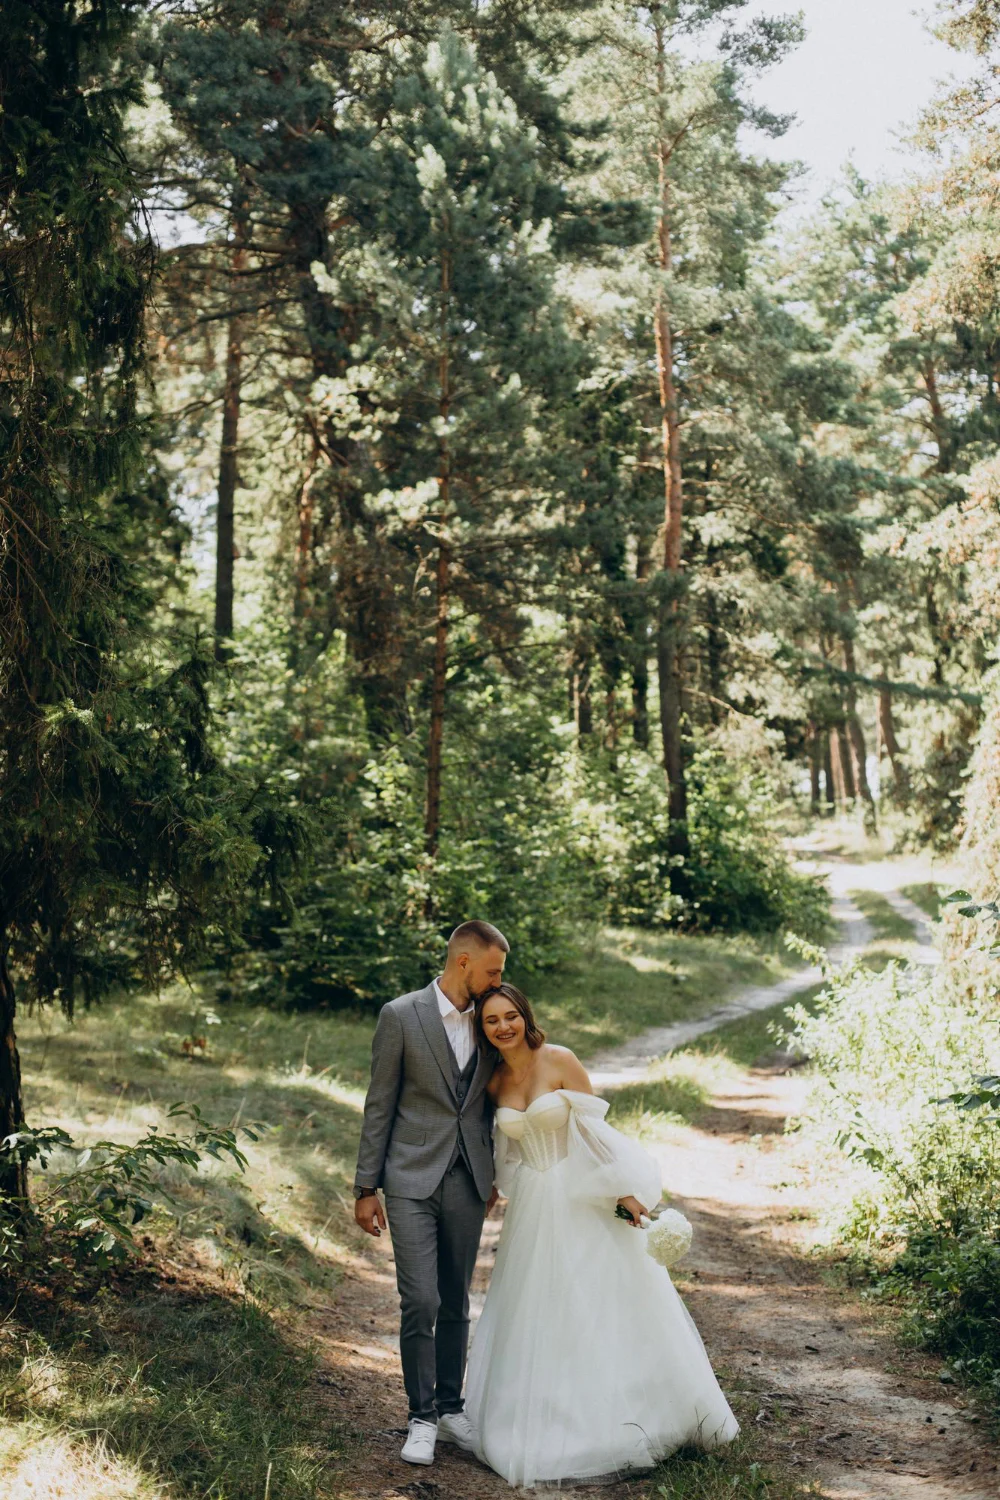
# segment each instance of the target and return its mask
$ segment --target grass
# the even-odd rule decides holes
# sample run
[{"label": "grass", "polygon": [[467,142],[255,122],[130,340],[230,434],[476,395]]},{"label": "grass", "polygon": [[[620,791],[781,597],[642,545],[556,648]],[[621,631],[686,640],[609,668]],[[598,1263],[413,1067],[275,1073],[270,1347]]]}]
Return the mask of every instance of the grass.
[{"label": "grass", "polygon": [[851,898],[871,925],[874,938],[877,942],[903,942],[914,941],[916,937],[913,922],[899,913],[881,893],[871,890],[854,890],[849,893]]},{"label": "grass", "polygon": [[739,1071],[767,1059],[779,1046],[773,1032],[787,1024],[789,1010],[801,1003],[810,1009],[825,986],[819,982],[775,1006],[737,1018],[692,1041],[683,1050],[672,1053],[653,1065],[642,1080],[616,1088],[610,1095],[609,1118],[616,1126],[642,1139],[653,1139],[665,1126],[698,1123],[714,1092],[735,1079]]},{"label": "grass", "polygon": [[109,1286],[22,1288],[0,1334],[0,1405],[5,1416],[0,1445],[0,1470],[6,1495],[66,1496],[66,1500],[157,1500],[168,1495],[212,1496],[212,1500],[242,1500],[269,1492],[286,1500],[312,1500],[338,1438],[311,1399],[312,1361],[280,1335],[274,1321],[250,1299],[235,1297],[194,1279],[171,1276],[167,1286],[148,1273]]},{"label": "grass", "polygon": [[604,931],[591,948],[572,963],[550,973],[520,977],[513,965],[510,976],[524,985],[550,1038],[572,1048],[585,1060],[598,1051],[620,1044],[646,1029],[706,1013],[737,987],[775,982],[794,970],[795,964],[778,938],[753,938],[746,935],[688,935],[627,929]]},{"label": "grass", "polygon": [[752,1067],[780,1047],[774,1032],[786,1029],[790,1010],[801,1005],[812,1012],[817,997],[824,991],[825,983],[819,982],[800,991],[781,1004],[740,1017],[697,1039],[688,1046],[692,1052],[721,1057],[741,1067]]},{"label": "grass", "polygon": [[775,1461],[769,1452],[770,1444],[753,1422],[752,1413],[759,1407],[755,1398],[747,1409],[737,1413],[743,1425],[737,1439],[724,1449],[711,1453],[682,1450],[658,1468],[654,1483],[647,1492],[648,1500],[798,1500],[821,1493],[816,1484],[791,1472],[787,1466]]},{"label": "grass", "polygon": [[[62,1260],[46,1274],[46,1286],[0,1286],[7,1316],[0,1329],[0,1495],[36,1494],[53,1500],[254,1500],[268,1492],[272,1500],[313,1500],[336,1493],[324,1480],[328,1461],[350,1443],[312,1398],[311,1364],[299,1332],[311,1307],[328,1306],[347,1265],[363,1250],[350,1193],[375,1017],[348,1013],[289,1014],[234,1001],[218,1004],[208,980],[202,988],[172,987],[160,1000],[142,996],[103,1006],[71,1024],[55,1013],[24,1017],[19,1031],[29,1119],[63,1126],[81,1145],[100,1137],[134,1140],[154,1125],[166,1129],[169,1105],[186,1099],[220,1125],[263,1120],[269,1127],[259,1143],[247,1143],[247,1175],[213,1163],[193,1177],[169,1170],[164,1177],[174,1214],[154,1214],[142,1263],[103,1284],[78,1282]],[[604,934],[564,968],[525,981],[551,1036],[587,1056],[650,1027],[709,1010],[737,986],[780,978],[791,966],[777,942],[618,931]],[[678,1115],[696,1108],[701,1086],[693,1074],[654,1103]]]},{"label": "grass", "polygon": [[940,919],[944,894],[949,890],[949,886],[931,882],[923,882],[902,886],[901,893],[921,909],[933,921]]}]

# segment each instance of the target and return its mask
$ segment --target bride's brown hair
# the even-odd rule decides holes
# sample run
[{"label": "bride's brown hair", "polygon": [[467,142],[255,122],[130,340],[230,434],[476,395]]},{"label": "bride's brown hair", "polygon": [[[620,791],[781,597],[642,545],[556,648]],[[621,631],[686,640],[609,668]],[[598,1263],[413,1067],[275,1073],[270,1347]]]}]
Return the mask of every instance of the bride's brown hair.
[{"label": "bride's brown hair", "polygon": [[545,1034],[536,1021],[530,1001],[517,987],[505,981],[482,997],[475,1010],[475,1028],[480,1047],[488,1053],[500,1054],[486,1036],[482,1022],[482,1009],[487,1002],[497,996],[502,996],[511,1002],[522,1018],[525,1024],[525,1040],[531,1049],[538,1049],[545,1040]]}]

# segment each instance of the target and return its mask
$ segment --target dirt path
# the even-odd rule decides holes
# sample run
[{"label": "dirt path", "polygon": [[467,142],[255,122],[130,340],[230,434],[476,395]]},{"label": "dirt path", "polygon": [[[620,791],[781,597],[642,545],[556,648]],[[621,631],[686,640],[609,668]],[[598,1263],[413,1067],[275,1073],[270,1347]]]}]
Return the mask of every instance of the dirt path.
[{"label": "dirt path", "polygon": [[[941,1383],[942,1366],[927,1356],[901,1352],[888,1325],[854,1294],[828,1285],[811,1250],[813,1209],[821,1193],[796,1137],[784,1133],[785,1120],[801,1111],[807,1084],[803,1076],[750,1069],[730,1093],[718,1094],[699,1126],[676,1130],[658,1152],[673,1201],[695,1224],[694,1246],[678,1282],[743,1423],[754,1422],[762,1434],[764,1453],[795,1468],[829,1500],[995,1500],[1000,1490],[999,1454],[980,1436],[956,1387]],[[432,1469],[415,1471],[397,1458],[406,1410],[398,1358],[398,1313],[390,1246],[360,1246],[337,1304],[309,1326],[323,1358],[319,1380],[329,1388],[331,1412],[355,1434],[335,1500],[389,1500],[402,1496],[441,1500],[493,1500],[516,1492],[465,1455],[444,1448]],[[815,980],[808,970],[776,986],[744,991],[708,1018],[653,1032],[598,1060],[594,1080],[604,1089],[638,1078],[652,1059],[739,1014],[779,1002]],[[846,891],[869,886],[898,896],[878,865],[832,868],[831,879],[842,936],[838,959],[863,946],[871,934]],[[500,1224],[488,1222],[473,1290],[477,1308],[486,1290]],[[563,1490],[562,1495],[600,1494],[614,1500],[648,1495],[648,1486],[638,1481]]]},{"label": "dirt path", "polygon": [[680,1130],[660,1153],[674,1201],[695,1223],[695,1243],[679,1284],[716,1364],[730,1374],[730,1385],[758,1393],[755,1421],[766,1425],[769,1448],[818,1483],[819,1494],[838,1500],[995,1500],[1000,1488],[997,1451],[987,1446],[968,1419],[964,1397],[938,1379],[944,1367],[927,1355],[901,1351],[887,1322],[852,1292],[829,1286],[809,1252],[814,1234],[812,1211],[823,1193],[795,1136],[784,1135],[785,1120],[801,1112],[808,1083],[799,1073],[774,1076],[754,1068],[729,1094],[715,1096],[709,1115],[697,1129]]}]

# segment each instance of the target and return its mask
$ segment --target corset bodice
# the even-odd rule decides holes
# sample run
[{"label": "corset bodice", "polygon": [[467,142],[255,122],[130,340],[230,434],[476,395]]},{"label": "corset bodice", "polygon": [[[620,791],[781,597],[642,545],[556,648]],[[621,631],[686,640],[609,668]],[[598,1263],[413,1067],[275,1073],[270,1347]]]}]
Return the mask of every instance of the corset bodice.
[{"label": "corset bodice", "polygon": [[549,1092],[539,1096],[523,1111],[501,1106],[496,1110],[496,1122],[499,1129],[507,1136],[518,1143],[523,1163],[535,1171],[546,1171],[567,1156],[570,1103],[561,1093]]}]

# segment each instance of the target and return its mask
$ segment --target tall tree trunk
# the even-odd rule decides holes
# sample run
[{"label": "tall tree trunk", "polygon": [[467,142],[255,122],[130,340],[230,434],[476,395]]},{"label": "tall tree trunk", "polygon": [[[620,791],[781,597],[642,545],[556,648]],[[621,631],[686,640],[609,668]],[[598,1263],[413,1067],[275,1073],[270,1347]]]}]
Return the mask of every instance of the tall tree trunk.
[{"label": "tall tree trunk", "polygon": [[939,473],[947,473],[951,470],[952,440],[939,392],[935,367],[929,359],[924,366],[922,372],[931,411],[931,424],[934,440],[938,448],[937,469]]},{"label": "tall tree trunk", "polygon": [[850,764],[843,741],[843,736],[838,726],[832,726],[829,732],[831,768],[835,802],[838,808],[844,809],[848,800],[848,790],[845,772],[849,770]]},{"label": "tall tree trunk", "polygon": [[[12,978],[8,967],[9,937],[5,931],[0,936],[0,1140],[19,1131],[25,1124],[19,1055],[15,1031],[16,997]],[[4,1154],[0,1156],[0,1195],[7,1199],[27,1201],[28,1193],[27,1169],[18,1154]]]},{"label": "tall tree trunk", "polygon": [[660,11],[653,13],[656,42],[658,127],[657,146],[659,199],[658,264],[661,273],[654,317],[655,342],[659,393],[665,508],[662,565],[667,587],[662,590],[657,640],[660,715],[664,767],[668,779],[671,826],[670,853],[687,858],[689,850],[686,822],[687,807],[682,724],[682,691],[680,671],[680,603],[683,497],[678,399],[674,378],[674,345],[665,281],[672,268],[671,211],[669,165],[672,148],[666,125],[666,39]]},{"label": "tall tree trunk", "polygon": [[876,815],[874,799],[867,777],[867,754],[863,728],[858,715],[855,710],[849,715],[847,726],[856,790],[865,807],[865,824],[874,832],[876,825]]},{"label": "tall tree trunk", "polygon": [[636,591],[635,608],[629,608],[627,621],[631,637],[631,658],[630,663],[633,739],[640,748],[648,751],[650,735],[648,700],[649,686],[648,635],[649,617],[647,588],[651,564],[651,545],[648,537],[640,536],[637,540],[636,571]]},{"label": "tall tree trunk", "polygon": [[836,808],[837,795],[834,768],[834,759],[832,741],[833,731],[827,730],[823,736],[823,755],[825,799],[829,808]]},{"label": "tall tree trunk", "polygon": [[310,614],[310,587],[313,557],[314,531],[314,488],[317,482],[321,458],[321,447],[315,436],[296,499],[295,589],[293,603],[293,616],[297,628],[293,635],[293,666],[297,666],[299,654],[305,642],[305,626]]},{"label": "tall tree trunk", "polygon": [[[866,748],[863,730],[857,710],[855,684],[849,678],[845,689],[847,713],[846,725],[851,754],[855,793],[865,804],[865,825],[874,830],[876,820],[874,799],[867,779]],[[843,638],[843,653],[845,670],[853,678],[857,672],[856,658],[853,638],[846,634]]]},{"label": "tall tree trunk", "polygon": [[[443,734],[447,684],[450,571],[450,551],[443,537],[439,545],[436,574],[436,623],[427,768],[427,798],[425,829],[427,853],[431,856],[436,855],[439,835]],[[442,507],[447,503],[448,492],[446,478],[441,489]]]},{"label": "tall tree trunk", "polygon": [[845,801],[854,803],[858,795],[854,771],[854,764],[848,727],[846,720],[837,727],[837,743],[838,747]]},{"label": "tall tree trunk", "polygon": [[887,688],[880,688],[878,699],[878,722],[881,745],[889,760],[893,777],[894,787],[897,798],[905,798],[908,788],[908,777],[903,763],[895,730],[891,691]]},{"label": "tall tree trunk", "polygon": [[436,623],[427,767],[427,788],[425,833],[427,854],[436,856],[439,836],[443,737],[447,683],[451,557],[447,534],[450,512],[451,459],[448,434],[451,399],[449,345],[450,300],[452,267],[450,253],[446,251],[442,256],[441,273],[441,342],[439,358],[438,414],[440,421],[439,462],[439,533],[436,575]]},{"label": "tall tree trunk", "polygon": [[591,690],[591,663],[589,655],[578,647],[574,675],[574,715],[578,737],[589,737],[593,732],[593,716]]},{"label": "tall tree trunk", "polygon": [[223,396],[223,413],[218,488],[215,607],[215,654],[220,661],[228,657],[233,628],[235,537],[235,495],[238,482],[238,435],[240,415],[244,321],[238,310],[243,296],[239,279],[247,264],[248,214],[245,188],[241,184],[234,193],[233,210],[233,244],[231,264],[230,310]]},{"label": "tall tree trunk", "polygon": [[821,758],[821,739],[815,723],[810,721],[807,726],[806,734],[809,758],[810,780],[810,808],[813,815],[818,815],[820,811],[820,780]]}]

